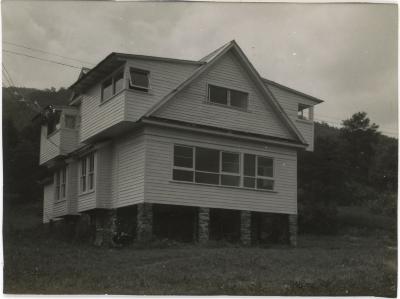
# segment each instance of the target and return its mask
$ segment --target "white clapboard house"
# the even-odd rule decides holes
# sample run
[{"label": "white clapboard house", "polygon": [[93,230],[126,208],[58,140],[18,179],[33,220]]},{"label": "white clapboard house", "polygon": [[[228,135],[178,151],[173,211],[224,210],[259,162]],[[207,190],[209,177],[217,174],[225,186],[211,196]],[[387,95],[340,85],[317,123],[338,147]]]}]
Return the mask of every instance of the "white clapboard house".
[{"label": "white clapboard house", "polygon": [[47,223],[69,218],[78,220],[85,216],[96,228],[97,238],[106,243],[118,232],[120,223],[130,224],[130,232],[138,240],[147,240],[158,233],[185,228],[189,230],[193,241],[204,242],[224,226],[231,232],[235,230],[243,243],[248,244],[262,235],[262,218],[279,215],[284,220],[275,225],[287,226],[287,240],[295,245],[297,230],[297,153],[304,150],[312,151],[314,135],[313,106],[323,101],[314,97],[262,78],[235,41],[231,41],[198,61],[183,60],[131,54],[112,53],[90,70],[83,69],[77,80],[70,88],[73,94],[67,106],[49,108],[41,130],[40,164],[46,166],[53,175],[44,181],[43,222]]}]

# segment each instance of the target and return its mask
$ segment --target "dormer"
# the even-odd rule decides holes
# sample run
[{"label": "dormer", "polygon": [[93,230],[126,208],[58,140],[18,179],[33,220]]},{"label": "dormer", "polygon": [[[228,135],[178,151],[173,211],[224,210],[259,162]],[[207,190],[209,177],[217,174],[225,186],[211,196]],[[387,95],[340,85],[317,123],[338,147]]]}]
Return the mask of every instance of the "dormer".
[{"label": "dormer", "polygon": [[75,107],[67,106],[47,106],[42,116],[40,152],[40,164],[43,164],[52,160],[58,157],[64,156],[76,149],[78,146],[78,139],[79,118],[78,111]]}]

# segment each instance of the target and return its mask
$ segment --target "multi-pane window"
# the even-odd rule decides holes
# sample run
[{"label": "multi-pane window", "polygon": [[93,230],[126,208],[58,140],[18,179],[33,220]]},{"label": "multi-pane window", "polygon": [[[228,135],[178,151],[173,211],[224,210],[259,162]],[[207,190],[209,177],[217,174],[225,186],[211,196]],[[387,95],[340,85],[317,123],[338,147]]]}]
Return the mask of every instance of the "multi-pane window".
[{"label": "multi-pane window", "polygon": [[149,89],[149,73],[148,71],[134,68],[130,68],[130,78],[129,87],[132,89],[143,91],[147,92]]},{"label": "multi-pane window", "polygon": [[[274,186],[273,159],[266,157],[247,154],[242,155],[238,153],[213,149],[180,145],[174,145],[173,180],[216,185],[241,187],[259,189],[273,190]],[[241,170],[241,159],[243,159],[243,170]]]},{"label": "multi-pane window", "polygon": [[273,168],[273,159],[268,157],[258,156],[250,154],[244,154],[244,171],[243,186],[247,188],[252,188],[272,190],[274,189]]},{"label": "multi-pane window", "polygon": [[55,198],[57,202],[66,198],[66,191],[67,175],[67,171],[66,167],[63,167],[63,168],[56,172],[55,175]]},{"label": "multi-pane window", "polygon": [[225,88],[212,85],[209,85],[208,96],[208,102],[224,105],[243,109],[247,109],[248,103],[248,94],[244,92]]},{"label": "multi-pane window", "polygon": [[102,84],[101,99],[102,101],[106,100],[117,93],[123,89],[124,85],[124,70],[122,69],[120,70],[119,70],[113,75],[105,80]]},{"label": "multi-pane window", "polygon": [[94,190],[95,184],[95,155],[93,152],[81,158],[80,163],[80,193],[83,193],[88,192]]}]

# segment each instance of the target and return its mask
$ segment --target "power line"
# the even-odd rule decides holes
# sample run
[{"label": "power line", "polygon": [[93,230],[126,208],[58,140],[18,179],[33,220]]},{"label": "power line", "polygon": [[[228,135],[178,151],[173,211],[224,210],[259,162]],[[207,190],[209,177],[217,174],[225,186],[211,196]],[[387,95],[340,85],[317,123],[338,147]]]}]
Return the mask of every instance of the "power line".
[{"label": "power line", "polygon": [[30,50],[52,55],[62,58],[71,60],[83,63],[85,64],[94,65],[94,64],[90,62],[77,59],[66,56],[65,56],[39,49],[26,46],[19,44],[6,41],[3,41],[3,43],[18,47]]},{"label": "power line", "polygon": [[53,60],[43,58],[35,57],[37,56],[28,55],[26,54],[3,49],[3,53],[4,52],[16,55],[23,56],[30,58],[35,59],[52,63],[69,67],[79,69],[81,69],[81,67],[76,66],[68,64]]}]

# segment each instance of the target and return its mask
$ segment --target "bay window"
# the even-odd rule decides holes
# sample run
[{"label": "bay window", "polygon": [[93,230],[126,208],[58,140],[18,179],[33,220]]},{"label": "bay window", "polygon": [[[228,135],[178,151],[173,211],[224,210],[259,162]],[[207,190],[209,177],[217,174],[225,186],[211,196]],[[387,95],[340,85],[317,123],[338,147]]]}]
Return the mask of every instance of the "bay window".
[{"label": "bay window", "polygon": [[94,190],[95,184],[95,155],[93,152],[81,158],[80,163],[80,193],[86,193]]},{"label": "bay window", "polygon": [[181,145],[174,145],[174,149],[172,179],[176,181],[181,181],[214,185],[241,187],[255,189],[274,190],[273,158],[258,156],[250,154],[243,154],[221,150]]}]

